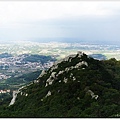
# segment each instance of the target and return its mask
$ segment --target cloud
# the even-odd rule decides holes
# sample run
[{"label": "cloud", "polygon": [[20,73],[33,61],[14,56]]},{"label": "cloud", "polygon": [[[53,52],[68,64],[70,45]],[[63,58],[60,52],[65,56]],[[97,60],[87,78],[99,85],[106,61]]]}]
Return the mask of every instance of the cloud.
[{"label": "cloud", "polygon": [[120,2],[118,1],[65,1],[0,1],[0,32],[1,30],[0,37],[2,39],[15,39],[13,40],[20,39],[28,39],[38,37],[36,38],[49,37],[78,37],[89,41],[89,39],[96,40],[114,40],[114,38],[118,40],[119,38],[119,34],[120,28],[119,24],[120,7]]},{"label": "cloud", "polygon": [[0,1],[0,23],[3,24],[14,22],[33,21],[49,19],[57,19],[64,18],[79,17],[90,16],[88,17],[95,16],[99,17],[113,15],[115,14],[118,14],[120,10],[120,2],[109,2],[101,1],[103,2],[97,1],[98,2],[92,1],[88,2],[88,1],[51,1]]}]

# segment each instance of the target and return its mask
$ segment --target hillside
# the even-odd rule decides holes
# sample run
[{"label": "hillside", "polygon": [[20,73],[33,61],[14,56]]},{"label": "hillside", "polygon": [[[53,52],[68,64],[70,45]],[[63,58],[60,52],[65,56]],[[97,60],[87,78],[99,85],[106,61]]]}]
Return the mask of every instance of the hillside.
[{"label": "hillside", "polygon": [[4,108],[0,110],[0,116],[3,117],[120,117],[120,62],[113,59],[101,61],[94,59],[79,51],[77,54],[69,56],[62,60],[57,62],[48,70],[42,72],[38,79],[33,82],[29,85],[23,87],[19,89],[16,93],[16,99],[14,104]]},{"label": "hillside", "polygon": [[93,59],[102,60],[106,60],[107,59],[105,55],[99,54],[92,54],[88,56],[95,58]]}]

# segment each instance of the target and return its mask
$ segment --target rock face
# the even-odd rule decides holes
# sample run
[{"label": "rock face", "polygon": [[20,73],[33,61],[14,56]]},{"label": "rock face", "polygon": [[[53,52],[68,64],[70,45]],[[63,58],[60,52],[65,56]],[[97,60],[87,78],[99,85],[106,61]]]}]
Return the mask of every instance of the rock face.
[{"label": "rock face", "polygon": [[[120,112],[120,96],[120,92],[119,86],[115,87],[115,83],[113,86],[114,79],[115,81],[114,76],[111,76],[112,69],[110,70],[109,71],[110,65],[107,67],[104,61],[102,61],[96,60],[92,58],[81,52],[76,53],[78,54],[68,56],[66,58],[54,63],[54,65],[47,71],[43,71],[37,80],[36,80],[32,83],[19,89],[19,92],[15,93],[14,92],[13,98],[10,104],[10,108],[9,109],[11,110],[10,115],[12,115],[16,117],[103,117],[118,116]],[[110,62],[108,61],[107,65]],[[112,64],[113,66],[113,62],[112,60]]]},{"label": "rock face", "polygon": [[18,93],[20,92],[18,91],[13,91],[13,97],[9,105],[10,106],[14,104]]},{"label": "rock face", "polygon": [[88,93],[90,93],[91,97],[96,99],[97,100],[98,99],[98,95],[96,95],[90,90],[88,90]]},{"label": "rock face", "polygon": [[13,97],[9,105],[10,106],[14,104],[16,100],[18,93],[22,94],[20,95],[28,96],[28,94],[26,93],[21,92],[22,89],[26,87],[32,85],[30,84],[26,85],[28,86],[23,86],[16,91],[13,91]]}]

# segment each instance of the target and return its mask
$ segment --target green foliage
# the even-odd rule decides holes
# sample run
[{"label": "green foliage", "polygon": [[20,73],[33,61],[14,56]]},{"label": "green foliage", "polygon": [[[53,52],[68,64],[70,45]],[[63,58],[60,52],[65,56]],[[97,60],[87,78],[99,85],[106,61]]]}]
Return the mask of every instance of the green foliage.
[{"label": "green foliage", "polygon": [[[54,80],[52,84],[45,87],[47,79],[50,77],[51,73],[50,69],[42,77],[37,79],[40,83],[34,83],[31,85],[27,87],[22,89],[21,92],[29,94],[27,95],[29,96],[22,95],[19,93],[17,98],[15,104],[9,107],[6,107],[0,108],[0,116],[3,117],[90,117],[88,118],[95,117],[93,118],[100,117],[115,117],[119,116],[120,112],[120,61],[113,59],[103,61],[95,60],[91,58],[84,54],[80,59],[77,54],[76,57],[75,57],[71,59],[71,62],[64,61],[59,64],[58,65],[58,69],[53,70],[55,71],[57,75],[59,71],[63,71],[67,67],[75,66],[78,63],[82,61],[86,61],[89,65],[87,67],[83,66],[66,71],[54,78],[51,78]],[[51,95],[46,97],[46,96],[49,91],[51,92]],[[67,79],[67,83],[63,82],[65,77]],[[73,76],[76,78],[77,79],[73,80]],[[99,96],[96,99],[95,96]],[[72,77],[71,74],[73,75]]]},{"label": "green foliage", "polygon": [[29,56],[23,59],[23,61],[28,62],[41,62],[42,64],[45,63],[49,61],[53,61],[57,60],[51,57],[51,56],[37,55],[29,55]]},{"label": "green foliage", "polygon": [[12,77],[8,79],[7,79],[5,83],[8,84],[15,84],[26,83],[34,80],[37,79],[38,76],[40,75],[41,71],[34,71],[36,72],[32,72],[30,73],[24,74],[18,77]]}]

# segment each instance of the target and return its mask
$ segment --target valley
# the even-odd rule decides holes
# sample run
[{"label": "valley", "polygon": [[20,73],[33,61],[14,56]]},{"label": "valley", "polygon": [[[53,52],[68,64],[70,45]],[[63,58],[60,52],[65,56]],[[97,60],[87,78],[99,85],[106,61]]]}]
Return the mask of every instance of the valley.
[{"label": "valley", "polygon": [[78,51],[82,51],[91,56],[97,59],[107,59],[114,58],[118,60],[120,59],[120,46],[114,45],[101,45],[85,43],[67,42],[43,42],[45,43],[26,41],[16,41],[18,42],[4,43],[6,44],[2,43],[0,45],[0,86],[1,90],[3,90],[7,88],[12,88],[17,89],[23,85],[31,81],[33,80],[27,80],[27,82],[26,81],[24,77],[30,75],[31,73],[35,74],[35,72],[40,75],[40,71],[44,70],[45,69],[49,69],[54,63],[57,60],[63,59],[65,57],[71,54],[73,54],[77,52]]},{"label": "valley", "polygon": [[[56,61],[59,61],[67,56],[74,54],[78,51],[82,51],[91,57],[98,60],[106,60],[112,58],[114,58],[118,60],[120,59],[120,53],[119,55],[120,47],[116,45],[96,45],[92,44],[74,43],[48,42],[48,43],[28,42],[18,42],[20,43],[8,44],[0,44],[0,104],[4,105],[4,102],[8,104],[12,98],[14,92],[15,92],[20,88],[29,84],[33,83],[33,81],[37,83],[37,81],[35,81],[39,76],[41,74],[42,70],[49,70],[49,68],[53,66]],[[64,82],[66,83],[66,79]]]},{"label": "valley", "polygon": [[[15,90],[19,89],[21,86],[25,85],[34,80],[38,77],[43,69],[47,69],[51,66],[52,66],[55,60],[56,59],[50,56],[36,55],[24,54],[15,56],[11,54],[6,53],[2,53],[1,55],[0,53],[0,92],[0,96],[2,96],[1,99],[5,99],[6,97],[7,96],[12,96],[12,92]],[[6,95],[2,95],[4,94],[6,94]],[[8,93],[9,90],[9,95]]]}]

